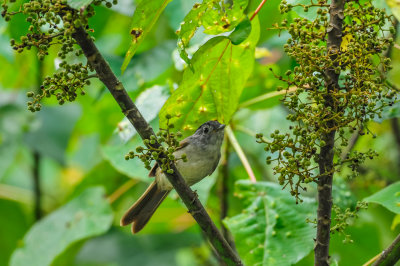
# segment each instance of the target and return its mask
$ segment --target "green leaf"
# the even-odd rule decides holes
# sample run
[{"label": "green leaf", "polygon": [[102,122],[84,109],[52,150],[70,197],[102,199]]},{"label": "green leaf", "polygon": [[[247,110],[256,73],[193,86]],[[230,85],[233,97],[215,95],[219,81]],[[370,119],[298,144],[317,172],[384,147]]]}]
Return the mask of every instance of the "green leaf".
[{"label": "green leaf", "polygon": [[10,266],[29,265],[36,266],[49,265],[71,245],[81,240],[91,237],[103,234],[110,228],[113,218],[113,213],[109,204],[105,197],[103,188],[99,187],[87,189],[79,196],[41,220],[34,225],[25,236],[23,240],[23,244],[13,253]]},{"label": "green leaf", "polygon": [[[178,258],[178,254],[182,248],[190,247],[195,248],[201,245],[202,240],[198,232],[191,232],[187,230],[176,233],[170,233],[166,232],[157,234],[138,234],[134,236],[125,233],[120,230],[113,228],[107,234],[90,240],[86,242],[83,248],[77,257],[74,265],[80,266],[97,265],[141,265],[146,266],[165,265],[179,265],[177,262]],[[192,265],[201,265],[194,259]],[[151,222],[146,226],[151,226]]]},{"label": "green leaf", "polygon": [[202,123],[211,120],[217,119],[223,123],[228,123],[235,112],[237,108],[239,99],[246,82],[253,68],[254,62],[254,51],[259,35],[259,24],[257,18],[252,21],[252,31],[248,38],[239,45],[233,45],[229,39],[223,36],[212,38],[195,53],[192,59],[193,70],[188,68],[184,72],[182,82],[178,88],[167,101],[160,111],[160,128],[166,128],[166,115],[170,114],[172,117],[171,121],[177,130],[183,130],[184,135],[188,135]]},{"label": "green leaf", "polygon": [[241,43],[248,38],[249,35],[251,31],[251,24],[250,20],[246,17],[235,29],[229,36],[229,38],[233,44],[237,45]]},{"label": "green leaf", "polygon": [[204,33],[212,35],[216,35],[221,33],[230,31],[235,28],[238,23],[243,20],[245,8],[246,8],[249,0],[234,0],[231,6],[227,6],[224,1],[212,0],[204,0],[201,4],[197,3],[193,6],[192,10],[188,13],[181,24],[181,28],[177,32],[179,37],[178,42],[178,48],[181,57],[185,62],[191,66],[191,62],[185,49],[189,46],[189,43],[196,31],[201,26],[205,27]]},{"label": "green leaf", "polygon": [[371,202],[379,204],[383,206],[389,210],[397,214],[400,214],[400,182],[397,182],[393,184],[364,199],[364,201],[369,202]]},{"label": "green leaf", "polygon": [[13,251],[17,246],[18,242],[23,236],[29,227],[27,220],[27,218],[21,205],[15,202],[2,199],[0,199],[0,208],[2,212],[7,214],[7,219],[0,219],[0,233],[1,237],[0,244],[0,265],[7,265],[10,257]]},{"label": "green leaf", "polygon": [[93,0],[67,0],[67,4],[72,8],[76,9],[77,10],[81,10],[81,8],[85,8],[91,4]]},{"label": "green leaf", "polygon": [[[400,2],[399,2],[395,0],[386,0],[386,4],[390,7],[391,11],[397,20],[400,20]],[[384,2],[382,1],[374,1],[380,3],[380,2]],[[377,4],[376,2],[375,5]],[[381,7],[380,5],[379,7]]]},{"label": "green leaf", "polygon": [[226,218],[224,222],[232,233],[234,237],[239,254],[246,265],[290,265],[296,263],[308,254],[312,249],[314,245],[315,228],[310,224],[305,222],[307,218],[313,218],[316,208],[316,204],[314,200],[309,198],[303,198],[304,202],[300,204],[296,204],[295,200],[288,191],[282,190],[281,186],[270,182],[259,182],[254,184],[247,180],[241,180],[236,183],[236,195],[244,202],[246,209],[240,214],[230,218]]},{"label": "green leaf", "polygon": [[161,14],[164,9],[171,0],[155,0],[151,1],[143,0],[138,3],[132,19],[132,26],[130,32],[132,36],[132,41],[130,46],[125,56],[124,62],[121,67],[121,71],[124,72],[137,49],[146,36],[150,31]]}]

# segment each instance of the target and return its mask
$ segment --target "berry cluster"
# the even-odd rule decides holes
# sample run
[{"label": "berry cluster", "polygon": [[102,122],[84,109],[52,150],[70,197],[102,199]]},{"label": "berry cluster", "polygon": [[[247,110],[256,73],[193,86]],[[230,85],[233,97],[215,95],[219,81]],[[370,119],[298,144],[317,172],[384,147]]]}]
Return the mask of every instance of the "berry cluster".
[{"label": "berry cluster", "polygon": [[[93,70],[88,65],[68,63],[83,54],[73,38],[73,34],[76,28],[82,27],[89,31],[88,19],[95,14],[93,5],[99,5],[104,3],[107,7],[111,7],[112,3],[105,0],[96,0],[86,7],[83,7],[77,10],[69,6],[67,0],[32,0],[19,6],[15,4],[10,5],[5,1],[2,5],[2,10],[1,15],[6,21],[10,21],[13,16],[19,14],[23,14],[30,25],[25,35],[21,36],[19,41],[12,39],[11,45],[18,53],[35,48],[39,60],[43,60],[49,53],[50,46],[54,46],[58,48],[57,57],[61,60],[58,71],[51,77],[46,77],[38,93],[28,92],[27,96],[33,98],[28,103],[28,109],[33,112],[41,110],[41,100],[45,97],[55,96],[61,105],[66,101],[74,101],[78,94],[85,94],[83,88],[91,82],[87,79],[94,76],[88,73]],[[117,4],[117,0],[113,0],[113,4]],[[16,0],[10,0],[11,4]]]},{"label": "berry cluster", "polygon": [[[392,34],[395,28],[386,26],[392,22],[391,17],[386,15],[384,10],[374,8],[370,1],[350,1],[345,4],[343,19],[342,43],[340,47],[327,47],[328,33],[333,30],[329,20],[329,5],[326,0],[321,0],[311,5],[296,4],[292,5],[283,0],[280,7],[282,13],[288,12],[295,8],[304,8],[305,12],[312,9],[317,15],[316,19],[312,21],[305,18],[296,18],[290,24],[285,20],[274,28],[280,31],[287,31],[291,35],[284,47],[285,52],[291,57],[295,59],[298,64],[294,69],[286,72],[284,76],[275,76],[287,84],[286,88],[279,87],[278,90],[287,90],[283,102],[291,111],[287,117],[293,124],[290,128],[291,133],[281,134],[277,131],[271,135],[271,141],[265,140],[259,133],[257,142],[266,144],[265,150],[272,153],[275,157],[267,156],[267,163],[275,162],[274,170],[278,177],[280,184],[285,186],[289,185],[294,196],[299,199],[299,188],[304,189],[300,184],[315,181],[320,177],[318,169],[319,155],[321,148],[326,145],[324,137],[333,132],[337,132],[336,141],[342,147],[348,145],[349,132],[360,131],[361,136],[370,133],[367,122],[381,115],[382,110],[385,106],[392,105],[396,97],[396,92],[386,82],[385,73],[391,68],[390,61],[383,53],[393,42]],[[338,165],[348,162],[352,165],[351,169],[356,170],[356,164],[369,157],[371,158],[375,155],[372,151],[365,154],[355,153],[345,160],[336,159],[334,171],[338,171]],[[330,90],[328,84],[333,83],[327,72],[333,72],[339,75],[339,87]],[[335,147],[334,151],[337,155],[341,155],[341,147]],[[294,91],[288,89],[295,87]]]},{"label": "berry cluster", "polygon": [[[182,137],[182,134],[179,132],[175,133],[171,133],[170,130],[174,128],[174,125],[169,123],[170,115],[166,115],[168,129],[161,129],[156,135],[152,135],[149,139],[144,140],[145,147],[140,146],[136,147],[136,153],[133,151],[128,151],[130,152],[124,156],[126,160],[132,159],[136,157],[140,159],[144,163],[146,168],[149,170],[152,169],[150,165],[153,160],[157,160],[161,161],[161,170],[170,174],[174,173],[172,168],[171,170],[171,164],[179,160],[186,162],[187,158],[186,154],[182,154],[180,158],[176,158],[173,154],[179,147],[179,143],[178,139]],[[155,148],[156,143],[162,144]],[[164,142],[165,146],[162,145]]]}]

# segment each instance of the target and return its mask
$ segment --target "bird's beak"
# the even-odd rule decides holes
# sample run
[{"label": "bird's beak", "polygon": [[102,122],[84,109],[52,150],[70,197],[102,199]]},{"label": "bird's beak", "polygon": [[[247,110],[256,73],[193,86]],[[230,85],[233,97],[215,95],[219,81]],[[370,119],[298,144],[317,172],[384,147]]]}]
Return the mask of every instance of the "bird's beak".
[{"label": "bird's beak", "polygon": [[224,129],[226,125],[222,124],[218,127],[218,130],[223,130]]}]

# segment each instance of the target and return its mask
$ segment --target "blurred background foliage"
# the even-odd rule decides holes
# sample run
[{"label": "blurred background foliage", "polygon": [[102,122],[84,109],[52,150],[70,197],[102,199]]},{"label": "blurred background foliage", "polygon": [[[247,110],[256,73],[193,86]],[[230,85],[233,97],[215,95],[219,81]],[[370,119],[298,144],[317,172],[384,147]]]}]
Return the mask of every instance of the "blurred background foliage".
[{"label": "blurred background foliage", "polygon": [[[26,92],[38,90],[43,77],[55,72],[57,63],[56,53],[51,53],[41,63],[34,52],[14,53],[9,44],[11,38],[17,39],[29,27],[22,16],[15,16],[9,24],[0,19],[0,213],[0,265],[216,265],[218,261],[192,218],[174,192],[162,205],[141,234],[132,236],[128,227],[119,227],[119,220],[123,213],[140,195],[151,180],[142,164],[137,160],[124,161],[124,155],[142,142],[124,117],[113,98],[99,81],[93,82],[86,91],[87,95],[60,107],[54,99],[47,99],[41,112],[33,114],[26,110]],[[306,201],[297,207],[287,191],[278,188],[270,166],[265,165],[266,155],[262,146],[255,143],[255,133],[262,132],[267,135],[277,129],[284,131],[290,126],[285,119],[288,112],[279,102],[279,95],[271,94],[281,82],[273,76],[270,67],[279,75],[297,64],[285,55],[282,48],[287,39],[287,34],[267,29],[282,19],[278,9],[280,0],[270,0],[259,13],[260,32],[253,69],[240,96],[239,103],[230,123],[233,133],[244,152],[258,181],[263,181],[253,188],[235,149],[225,140],[223,152],[229,178],[225,181],[228,191],[227,227],[232,230],[238,251],[249,266],[260,262],[266,265],[311,265],[314,261],[312,252],[315,227],[305,223],[306,218],[312,219],[315,214],[315,187],[311,186],[305,196]],[[349,172],[345,169],[335,177],[334,191],[335,203],[343,209],[354,207],[357,200],[367,199],[370,203],[369,208],[360,212],[357,219],[349,221],[351,225],[346,231],[354,243],[343,243],[344,235],[332,234],[331,256],[341,265],[360,265],[383,250],[400,231],[400,209],[391,207],[394,199],[399,203],[400,144],[398,118],[400,114],[400,105],[396,104],[385,112],[385,116],[379,121],[371,122],[370,127],[378,136],[376,140],[367,135],[358,139],[354,148],[362,150],[375,149],[381,155],[364,165],[358,178],[347,179]],[[172,0],[139,47],[122,76],[120,69],[131,40],[129,33],[136,2],[131,0],[121,0],[111,10],[99,5],[90,23],[98,47],[127,89],[144,116],[155,129],[159,127],[159,111],[181,81],[184,65],[176,48],[177,37],[175,32],[196,0]],[[194,187],[215,222],[220,226],[222,169]],[[389,80],[400,87],[400,41],[398,37],[392,52],[393,68],[389,75]],[[193,52],[209,38],[200,29],[192,40],[188,52]],[[400,6],[393,1],[375,3],[398,16]],[[254,11],[260,2],[251,0],[246,10]],[[285,17],[289,20],[305,14],[293,12]],[[36,201],[40,195],[40,210]],[[380,194],[370,196],[386,187]],[[254,211],[256,216],[245,215]],[[38,179],[41,191],[37,190]]]}]

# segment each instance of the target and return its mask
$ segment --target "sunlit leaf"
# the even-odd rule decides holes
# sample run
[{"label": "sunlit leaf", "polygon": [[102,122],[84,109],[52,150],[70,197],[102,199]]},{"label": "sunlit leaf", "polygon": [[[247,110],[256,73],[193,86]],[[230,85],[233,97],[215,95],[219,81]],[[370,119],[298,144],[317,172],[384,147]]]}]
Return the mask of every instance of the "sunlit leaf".
[{"label": "sunlit leaf", "polygon": [[132,19],[132,26],[130,32],[132,37],[132,41],[130,46],[125,56],[124,62],[121,67],[122,72],[124,72],[128,65],[131,59],[135,53],[138,47],[152,28],[167,5],[171,0],[155,0],[151,1],[143,0],[138,3]]},{"label": "sunlit leaf", "polygon": [[173,117],[171,120],[177,130],[183,129],[183,133],[186,135],[198,127],[198,125],[209,120],[217,119],[223,123],[228,123],[237,108],[239,99],[247,79],[252,71],[254,63],[254,51],[259,35],[259,28],[258,19],[252,21],[252,31],[249,37],[239,45],[233,45],[227,37],[216,37],[210,40],[199,49],[194,55],[192,59],[193,69],[188,68],[184,71],[182,82],[177,90],[170,97],[160,111],[160,126],[165,128],[166,124],[165,116],[169,114]]},{"label": "sunlit leaf", "polygon": [[269,182],[259,182],[254,184],[246,180],[241,180],[236,183],[236,194],[244,203],[246,208],[241,214],[225,219],[224,222],[233,234],[238,252],[246,265],[290,265],[296,263],[308,254],[312,249],[314,245],[315,229],[313,225],[306,222],[306,218],[313,218],[316,209],[316,205],[315,201],[309,198],[303,198],[304,202],[296,205],[295,200],[288,191],[285,191],[277,184]]},{"label": "sunlit leaf", "polygon": [[103,188],[98,187],[96,188],[90,188],[86,190],[79,196],[41,220],[33,226],[25,236],[21,245],[13,254],[10,265],[30,265],[35,266],[50,265],[58,255],[62,254],[69,246],[81,240],[105,233],[110,228],[113,217],[113,214],[109,204],[105,197]]},{"label": "sunlit leaf", "polygon": [[197,3],[193,6],[192,10],[188,13],[181,24],[180,28],[177,32],[179,37],[178,46],[181,58],[187,63],[191,65],[189,58],[185,50],[189,45],[190,40],[194,35],[196,31],[201,25],[205,28],[204,33],[212,35],[215,35],[233,30],[243,19],[245,15],[244,12],[249,0],[233,0],[231,6],[227,6],[224,1],[214,0],[204,0],[201,4]]},{"label": "sunlit leaf", "polygon": [[393,212],[399,214],[400,214],[400,182],[396,182],[372,195],[364,199],[365,200],[363,201],[376,203],[381,205]]}]

